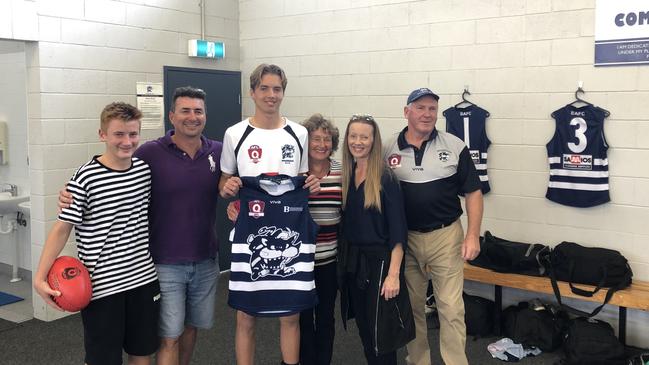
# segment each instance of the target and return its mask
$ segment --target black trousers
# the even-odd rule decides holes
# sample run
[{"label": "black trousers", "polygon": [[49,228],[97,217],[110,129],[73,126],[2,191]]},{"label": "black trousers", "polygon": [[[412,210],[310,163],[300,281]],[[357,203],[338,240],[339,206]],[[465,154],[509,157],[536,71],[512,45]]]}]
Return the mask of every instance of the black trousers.
[{"label": "black trousers", "polygon": [[[354,312],[356,322],[363,347],[365,357],[368,365],[397,365],[396,351],[393,351],[377,355],[375,351],[372,338],[373,338],[374,328],[372,328],[372,322],[368,316],[367,305],[367,301],[375,301],[377,289],[370,287],[362,289],[357,286],[352,284],[349,288],[350,303]],[[354,283],[356,279],[356,275],[352,274],[348,278],[349,282]],[[373,273],[377,275],[380,268],[370,266],[370,270],[377,270]]]},{"label": "black trousers", "polygon": [[300,359],[301,365],[330,365],[332,356],[335,330],[334,310],[338,286],[337,288],[336,262],[321,266],[316,266],[314,271],[316,290],[319,302],[314,308],[301,312],[300,317]]}]

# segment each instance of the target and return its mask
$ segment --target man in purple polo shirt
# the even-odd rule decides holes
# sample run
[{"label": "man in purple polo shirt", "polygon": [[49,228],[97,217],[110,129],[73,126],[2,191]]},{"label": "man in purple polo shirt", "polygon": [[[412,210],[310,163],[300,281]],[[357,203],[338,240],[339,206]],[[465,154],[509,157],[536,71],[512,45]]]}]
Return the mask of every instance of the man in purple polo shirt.
[{"label": "man in purple polo shirt", "polygon": [[[156,357],[158,365],[177,364],[185,365],[190,363],[197,335],[197,328],[212,328],[216,288],[219,271],[217,255],[218,245],[215,228],[218,185],[221,173],[220,162],[222,143],[205,138],[202,134],[206,122],[205,91],[190,87],[179,87],[174,92],[169,118],[174,128],[161,138],[146,143],[137,149],[134,155],[149,164],[152,174],[152,198],[149,212],[150,224],[150,248],[156,267],[162,293],[159,326],[161,345]],[[62,194],[60,205],[72,202]]]}]

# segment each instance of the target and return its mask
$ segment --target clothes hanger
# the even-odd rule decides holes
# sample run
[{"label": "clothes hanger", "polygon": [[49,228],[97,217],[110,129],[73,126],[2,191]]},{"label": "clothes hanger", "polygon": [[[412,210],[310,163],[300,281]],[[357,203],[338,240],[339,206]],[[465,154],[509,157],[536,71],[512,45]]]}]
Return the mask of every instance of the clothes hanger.
[{"label": "clothes hanger", "polygon": [[[457,109],[457,108],[461,106],[463,104],[467,104],[465,107],[475,106],[478,107],[478,105],[466,99],[466,95],[471,95],[470,91],[469,93],[468,85],[465,85],[462,95],[461,94],[462,101],[456,104],[452,107]],[[486,112],[486,117],[490,117],[490,113],[488,111],[484,111]],[[446,116],[446,110],[442,115]]]},{"label": "clothes hanger", "polygon": [[[582,86],[583,84],[580,80],[578,83],[578,87],[575,92],[575,100],[568,104],[570,106],[574,106],[578,103],[580,102],[586,105],[586,106],[590,106],[595,107],[603,111],[605,115],[605,117],[609,117],[611,113],[607,110],[600,107],[598,107],[591,103],[583,99],[578,95],[581,94],[585,94],[585,92]],[[555,117],[555,113],[552,113],[551,117]]]},{"label": "clothes hanger", "polygon": [[466,106],[470,106],[475,105],[475,104],[468,100],[466,98],[467,95],[471,95],[471,94],[468,89],[468,87],[465,87],[463,92],[461,96],[462,100],[462,101],[454,105],[456,106],[453,107],[457,108],[461,105],[465,103],[469,105]]}]

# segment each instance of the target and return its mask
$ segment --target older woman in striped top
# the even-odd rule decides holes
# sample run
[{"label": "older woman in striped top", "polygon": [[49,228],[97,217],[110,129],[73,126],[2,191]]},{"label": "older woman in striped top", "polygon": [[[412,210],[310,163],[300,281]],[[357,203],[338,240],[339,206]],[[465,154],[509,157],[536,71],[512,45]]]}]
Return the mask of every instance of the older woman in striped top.
[{"label": "older woman in striped top", "polygon": [[300,316],[300,359],[302,365],[321,364],[330,364],[332,355],[335,330],[334,317],[334,307],[337,294],[336,263],[338,235],[338,228],[341,218],[342,193],[341,166],[340,162],[332,159],[331,155],[338,149],[339,135],[338,128],[329,120],[318,114],[314,114],[301,124],[309,131],[308,153],[309,157],[309,174],[317,176],[320,180],[321,189],[319,193],[309,196],[309,210],[315,222],[319,225],[319,229],[316,242],[315,265],[315,282],[319,303],[314,309],[303,311]]}]

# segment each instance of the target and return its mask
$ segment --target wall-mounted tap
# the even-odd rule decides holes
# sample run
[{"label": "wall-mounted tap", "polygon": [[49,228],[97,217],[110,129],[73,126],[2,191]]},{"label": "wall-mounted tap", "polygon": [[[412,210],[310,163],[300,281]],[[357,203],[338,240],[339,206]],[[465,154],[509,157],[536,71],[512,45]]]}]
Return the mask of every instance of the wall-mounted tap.
[{"label": "wall-mounted tap", "polygon": [[18,189],[17,185],[9,183],[3,183],[2,186],[2,192],[10,192],[11,196],[14,197],[18,195]]}]

